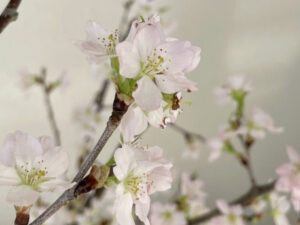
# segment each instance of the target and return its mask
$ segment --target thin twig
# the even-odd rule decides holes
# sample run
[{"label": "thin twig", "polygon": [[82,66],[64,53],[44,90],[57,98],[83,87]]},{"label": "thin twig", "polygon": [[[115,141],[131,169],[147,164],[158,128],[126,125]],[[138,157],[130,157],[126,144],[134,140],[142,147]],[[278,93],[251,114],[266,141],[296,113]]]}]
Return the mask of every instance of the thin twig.
[{"label": "thin twig", "polygon": [[170,124],[171,129],[172,128],[176,131],[180,133],[185,136],[192,137],[198,139],[200,142],[205,143],[206,143],[207,139],[202,135],[197,133],[191,132],[173,123],[174,124]]},{"label": "thin twig", "polygon": [[18,14],[17,10],[22,0],[10,0],[6,7],[0,16],[0,33],[2,33],[4,29],[8,26],[8,24],[16,20],[18,16]]},{"label": "thin twig", "polygon": [[47,73],[45,68],[43,68],[41,72],[41,84],[43,89],[45,102],[48,117],[49,121],[54,137],[56,145],[60,146],[61,144],[60,132],[57,125],[53,108],[50,97],[51,91],[48,86],[46,80]]},{"label": "thin twig", "polygon": [[124,10],[122,15],[121,20],[119,27],[120,31],[120,41],[123,41],[126,37],[129,31],[131,26],[131,22],[129,22],[129,14],[132,7],[135,1],[136,0],[128,0],[128,1],[124,3]]},{"label": "thin twig", "polygon": [[[79,183],[83,178],[87,172],[91,167],[106,143],[118,126],[120,122],[122,117],[127,110],[127,105],[116,97],[114,102],[112,115],[110,117],[108,121],[105,129],[100,138],[98,142],[91,153],[90,153],[77,174],[76,175],[73,180],[73,182]],[[45,211],[36,219],[29,225],[40,225],[44,223],[47,219],[55,213],[63,206],[76,198],[75,191],[78,185],[76,185],[71,188],[67,190]]]},{"label": "thin twig", "polygon": [[[249,191],[238,198],[229,203],[231,204],[229,205],[237,205],[248,206],[256,198],[261,196],[270,192],[274,189],[276,181],[263,185],[257,185],[255,189],[251,188]],[[188,224],[190,225],[194,225],[196,224],[205,222],[217,216],[221,215],[221,212],[216,208],[206,213],[205,214],[190,220],[189,220]]]}]

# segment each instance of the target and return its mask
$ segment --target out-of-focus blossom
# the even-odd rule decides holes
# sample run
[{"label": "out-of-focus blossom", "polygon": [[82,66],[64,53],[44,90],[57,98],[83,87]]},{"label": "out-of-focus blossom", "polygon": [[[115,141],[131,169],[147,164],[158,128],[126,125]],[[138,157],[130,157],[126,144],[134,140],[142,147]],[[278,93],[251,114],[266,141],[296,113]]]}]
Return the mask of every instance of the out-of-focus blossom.
[{"label": "out-of-focus blossom", "polygon": [[167,160],[163,158],[163,150],[157,146],[144,148],[131,145],[123,145],[122,148],[117,149],[114,156],[116,163],[116,165],[113,170],[115,175],[120,182],[117,187],[116,191],[115,212],[117,222],[121,225],[135,225],[134,221],[132,217],[132,211],[133,203],[135,206],[135,213],[141,221],[147,225],[149,225],[148,215],[150,208],[150,195],[158,191],[163,191],[168,190],[171,186],[172,178],[170,170],[172,164]]},{"label": "out-of-focus blossom", "polygon": [[150,112],[160,108],[164,99],[163,93],[168,94],[174,94],[183,91],[191,91],[196,90],[196,84],[185,77],[185,73],[192,71],[198,64],[200,60],[200,49],[194,46],[192,46],[190,42],[173,39],[168,39],[165,35],[159,21],[159,16],[154,16],[147,22],[134,21],[132,27],[126,41],[118,44],[116,48],[120,63],[120,74],[124,77],[137,80],[137,88],[132,95],[137,105],[143,110]]},{"label": "out-of-focus blossom", "polygon": [[238,75],[236,76],[229,77],[227,83],[224,84],[214,90],[214,93],[217,98],[218,103],[223,104],[230,102],[235,102],[247,95],[252,89],[252,87],[251,82],[247,80],[244,76]]},{"label": "out-of-focus blossom", "polygon": [[260,213],[261,213],[266,209],[267,205],[266,199],[265,201],[263,198],[256,198],[251,204],[251,210],[252,208],[254,212],[259,214]]},{"label": "out-of-focus blossom", "polygon": [[274,123],[272,118],[262,110],[258,108],[255,108],[249,118],[247,118],[246,125],[246,129],[249,135],[254,138],[261,139],[265,137],[266,133],[266,132],[275,133],[279,133],[283,132],[283,128],[281,127],[275,127]]},{"label": "out-of-focus blossom", "polygon": [[189,142],[187,142],[187,145],[182,155],[185,158],[191,159],[195,160],[198,159],[201,151],[201,148],[200,143],[195,140]]},{"label": "out-of-focus blossom", "polygon": [[185,207],[184,212],[186,212],[188,218],[193,218],[207,212],[208,208],[207,208],[205,203],[206,197],[206,193],[202,190],[203,188],[203,182],[200,180],[196,179],[192,179],[190,175],[185,173],[183,173],[181,179],[181,189],[180,187],[182,199],[181,200],[183,204]]},{"label": "out-of-focus blossom", "polygon": [[176,205],[172,204],[164,204],[157,202],[156,202],[152,204],[151,209],[150,219],[150,223],[154,225],[186,225],[187,223],[183,212],[181,212],[176,209]]},{"label": "out-of-focus blossom", "polygon": [[287,147],[287,152],[290,162],[282,165],[276,171],[279,176],[279,177],[278,181],[276,185],[276,189],[279,191],[287,192],[291,194],[291,199],[294,207],[296,211],[300,211],[300,153],[298,153],[295,149],[291,147]]},{"label": "out-of-focus blossom", "polygon": [[231,139],[235,137],[239,134],[243,133],[244,131],[240,129],[234,131],[224,126],[223,125],[220,129],[219,134],[216,136],[211,138],[207,141],[207,145],[210,151],[209,160],[210,162],[214,161],[220,157],[223,151],[234,153],[235,153],[235,151],[232,146],[230,140]]},{"label": "out-of-focus blossom", "polygon": [[272,215],[274,219],[275,224],[278,225],[290,225],[290,224],[286,215],[290,208],[290,205],[285,196],[280,196],[276,193],[274,192],[270,194],[270,201],[272,209]]},{"label": "out-of-focus blossom", "polygon": [[223,200],[218,200],[217,202],[217,206],[218,208],[221,212],[224,215],[222,219],[224,225],[243,225],[245,224],[242,217],[243,213],[243,209],[240,205],[230,206]]},{"label": "out-of-focus blossom", "polygon": [[116,45],[118,42],[118,30],[113,31],[115,32],[108,31],[102,28],[103,27],[94,21],[89,21],[86,26],[86,31],[87,37],[85,41],[78,41],[75,43],[87,56],[88,61],[91,63],[100,64],[108,61],[111,57],[115,57],[116,55],[115,49]]},{"label": "out-of-focus blossom", "polygon": [[27,90],[35,84],[36,82],[35,78],[36,76],[28,71],[27,69],[23,69],[21,70],[20,70],[19,74],[20,76],[19,85],[22,90]]},{"label": "out-of-focus blossom", "polygon": [[12,134],[8,134],[0,151],[1,162],[0,173],[0,184],[14,187],[9,192],[7,196],[7,201],[17,206],[30,206],[37,200],[40,195],[40,192],[52,192],[56,190],[60,187],[64,188],[68,188],[71,184],[60,177],[65,173],[68,167],[68,158],[67,154],[54,144],[53,140],[49,137],[44,136],[36,138],[28,134],[18,131]]},{"label": "out-of-focus blossom", "polygon": [[96,105],[88,105],[88,106],[76,109],[73,116],[78,125],[79,123],[80,129],[82,129],[84,136],[88,135],[89,136],[94,134],[97,130],[101,121],[101,117],[97,109]]}]

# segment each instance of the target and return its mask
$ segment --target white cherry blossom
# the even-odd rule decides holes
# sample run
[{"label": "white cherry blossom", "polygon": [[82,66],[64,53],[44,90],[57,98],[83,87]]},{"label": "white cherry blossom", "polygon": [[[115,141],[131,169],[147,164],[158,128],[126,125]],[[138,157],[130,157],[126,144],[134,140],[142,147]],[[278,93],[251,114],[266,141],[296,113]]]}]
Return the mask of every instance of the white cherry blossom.
[{"label": "white cherry blossom", "polygon": [[156,202],[152,204],[151,211],[150,220],[151,224],[156,225],[186,225],[187,223],[183,212],[178,211],[175,204],[164,204],[157,202]]},{"label": "white cherry blossom", "polygon": [[276,192],[272,192],[269,197],[270,199],[271,206],[272,210],[272,215],[274,219],[275,224],[278,225],[290,225],[290,224],[286,215],[290,208],[290,205],[285,196],[279,196]]},{"label": "white cherry blossom", "polygon": [[153,16],[149,21],[145,22],[135,21],[127,38],[124,42],[118,44],[116,48],[120,63],[120,74],[125,77],[137,80],[137,88],[132,94],[136,103],[141,109],[149,112],[160,108],[163,100],[162,93],[171,94],[183,91],[191,91],[196,90],[196,86],[194,82],[189,80],[185,77],[185,73],[192,71],[198,64],[200,60],[200,49],[194,46],[192,46],[190,42],[167,38],[164,33],[159,21],[159,17]]},{"label": "white cherry blossom", "polygon": [[171,186],[172,179],[170,169],[172,165],[169,161],[163,158],[162,153],[163,155],[162,149],[156,146],[154,147],[143,148],[130,145],[123,145],[122,148],[117,149],[114,156],[115,157],[116,165],[113,170],[115,175],[120,182],[117,187],[116,190],[115,213],[117,222],[121,225],[134,225],[134,221],[132,217],[132,211],[133,203],[135,206],[135,212],[138,217],[145,225],[149,225],[148,215],[150,208],[150,195],[158,191],[163,191],[168,190]]},{"label": "white cherry blossom", "polygon": [[229,77],[227,82],[214,90],[214,94],[215,94],[218,103],[223,104],[230,102],[234,102],[236,101],[235,97],[245,95],[249,93],[252,89],[252,87],[251,82],[247,80],[244,76],[240,75],[236,75],[236,76]]},{"label": "white cherry blossom", "polygon": [[261,139],[265,137],[267,131],[268,132],[273,133],[275,134],[283,132],[283,128],[281,127],[275,127],[274,123],[272,118],[262,110],[258,108],[254,108],[251,114],[247,119],[246,123],[246,127],[245,127],[249,135],[254,138]]},{"label": "white cherry blossom", "polygon": [[222,218],[223,222],[222,224],[227,225],[243,225],[245,224],[242,217],[243,213],[243,209],[240,205],[230,206],[223,200],[218,200],[216,203],[218,208],[224,216],[220,218]]},{"label": "white cherry blossom", "polygon": [[287,152],[290,162],[285,164],[281,165],[276,171],[279,176],[278,183],[277,181],[276,188],[279,192],[280,191],[286,192],[291,194],[291,199],[294,207],[296,211],[300,211],[300,153],[298,153],[295,149],[291,147],[287,147]]},{"label": "white cherry blossom", "polygon": [[113,32],[106,30],[100,25],[94,21],[88,21],[87,25],[86,26],[86,40],[84,41],[78,41],[75,43],[82,51],[84,53],[87,55],[87,58],[90,63],[99,64],[106,62],[112,57],[116,56],[115,48],[117,43],[118,43],[118,29]]},{"label": "white cherry blossom", "polygon": [[0,185],[12,186],[12,187],[7,196],[7,201],[17,206],[30,206],[37,200],[41,192],[52,192],[56,190],[60,187],[67,188],[71,185],[62,178],[68,167],[68,156],[61,148],[56,146],[50,137],[44,136],[36,138],[28,134],[18,131],[12,134],[8,134],[0,151],[0,159],[1,163],[0,168]]}]

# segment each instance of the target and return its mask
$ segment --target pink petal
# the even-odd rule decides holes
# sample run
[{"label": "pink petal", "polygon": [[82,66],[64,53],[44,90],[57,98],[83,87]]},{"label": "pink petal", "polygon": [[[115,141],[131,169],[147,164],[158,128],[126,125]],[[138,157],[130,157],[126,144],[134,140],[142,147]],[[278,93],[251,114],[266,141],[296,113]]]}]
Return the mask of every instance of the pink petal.
[{"label": "pink petal", "polygon": [[149,112],[157,109],[161,106],[162,100],[162,95],[160,91],[156,85],[154,83],[148,76],[144,76],[144,77],[140,79],[137,83],[138,87],[132,94],[134,98],[136,103],[141,109]]},{"label": "pink petal", "polygon": [[7,202],[8,202],[16,206],[29,206],[35,203],[39,197],[40,193],[36,191],[27,186],[21,185],[23,186],[17,186],[10,190],[6,198]]}]

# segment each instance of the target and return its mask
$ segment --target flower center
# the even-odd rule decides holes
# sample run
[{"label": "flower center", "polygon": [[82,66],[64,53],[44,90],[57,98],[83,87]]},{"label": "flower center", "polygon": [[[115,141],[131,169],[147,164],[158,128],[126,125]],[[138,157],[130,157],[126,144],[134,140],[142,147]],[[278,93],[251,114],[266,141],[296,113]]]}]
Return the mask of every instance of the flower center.
[{"label": "flower center", "polygon": [[167,72],[169,69],[168,65],[171,61],[171,60],[167,58],[167,50],[165,50],[162,48],[159,49],[155,48],[154,49],[151,54],[147,56],[146,60],[142,64],[142,73],[146,74],[147,75],[151,78],[154,78],[155,75],[163,74]]},{"label": "flower center", "polygon": [[37,189],[39,184],[45,181],[45,177],[48,173],[47,169],[45,166],[43,169],[42,165],[44,161],[43,160],[39,161],[38,162],[38,166],[36,167],[31,167],[27,161],[25,164],[15,168],[23,184],[33,187],[35,189]]},{"label": "flower center", "polygon": [[117,43],[118,43],[118,40],[119,32],[117,28],[115,31],[108,36],[106,37],[98,37],[98,39],[104,47],[106,50],[106,54],[111,56],[115,56],[116,54],[115,48]]},{"label": "flower center", "polygon": [[169,219],[169,221],[172,220],[173,216],[172,212],[168,211],[164,212],[163,211],[162,216],[163,218],[168,221]]},{"label": "flower center", "polygon": [[125,192],[129,192],[135,195],[136,196],[136,200],[139,200],[143,195],[148,194],[145,192],[147,192],[146,188],[147,186],[148,176],[145,174],[140,175],[142,176],[135,176],[133,172],[133,170],[127,177],[124,182],[125,190]]}]

